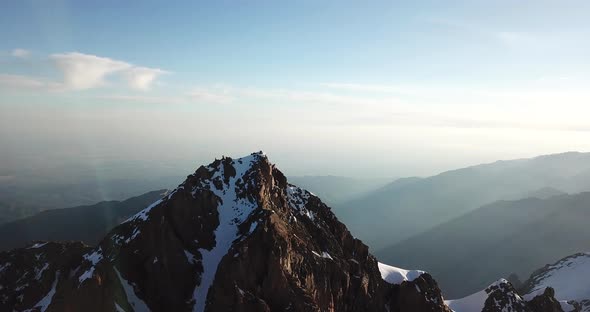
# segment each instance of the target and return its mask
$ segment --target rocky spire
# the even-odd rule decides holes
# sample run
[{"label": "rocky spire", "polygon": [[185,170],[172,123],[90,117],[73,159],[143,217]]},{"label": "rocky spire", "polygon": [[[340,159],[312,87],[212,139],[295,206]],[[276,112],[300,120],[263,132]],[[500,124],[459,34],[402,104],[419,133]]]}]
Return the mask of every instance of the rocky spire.
[{"label": "rocky spire", "polygon": [[[76,244],[41,244],[0,254],[0,310],[6,311],[31,309],[41,311],[334,311],[449,311],[436,282],[429,274],[419,271],[407,271],[389,266],[380,266],[364,244],[353,236],[320,199],[311,193],[288,183],[284,175],[270,162],[263,152],[236,159],[224,157],[206,166],[201,166],[173,191],[116,227],[95,248]],[[391,274],[403,274],[401,279],[390,279]]]}]

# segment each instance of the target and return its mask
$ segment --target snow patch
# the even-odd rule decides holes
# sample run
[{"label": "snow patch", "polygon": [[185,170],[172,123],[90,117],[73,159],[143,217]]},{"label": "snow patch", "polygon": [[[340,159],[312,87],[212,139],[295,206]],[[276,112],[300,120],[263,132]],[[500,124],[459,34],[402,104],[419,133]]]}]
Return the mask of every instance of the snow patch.
[{"label": "snow patch", "polygon": [[305,190],[293,185],[288,185],[286,189],[287,200],[291,208],[299,213],[300,215],[308,217],[311,221],[315,221],[315,214],[311,211],[306,208],[307,203],[309,199],[312,194]]},{"label": "snow patch", "polygon": [[457,312],[478,312],[483,310],[486,301],[489,295],[483,290],[466,297],[460,299],[452,300],[445,300],[446,305],[454,311]]},{"label": "snow patch", "polygon": [[318,252],[314,251],[312,251],[312,254],[318,257],[324,258],[327,259],[333,260],[333,259],[330,255],[329,253],[324,251],[320,254]]},{"label": "snow patch", "polygon": [[95,265],[103,259],[102,250],[100,246],[99,249],[94,251],[92,252],[94,253],[84,255],[83,258],[91,263],[91,267],[82,274],[79,278],[79,282],[80,284],[87,279],[91,278],[93,275],[95,269]]},{"label": "snow patch", "polygon": [[252,222],[249,229],[248,235],[252,234],[255,229],[257,228],[258,222],[254,221],[256,222]]},{"label": "snow patch", "polygon": [[378,267],[382,277],[382,279],[391,284],[400,284],[405,281],[412,281],[421,276],[421,275],[426,272],[418,270],[407,270],[388,265],[378,262]]},{"label": "snow patch", "polygon": [[571,304],[566,301],[562,300],[563,301],[559,301],[561,307],[564,312],[570,312],[575,311],[575,307]]},{"label": "snow patch", "polygon": [[159,204],[163,201],[163,199],[159,199],[150,205],[146,208],[137,213],[126,220],[122,223],[125,223],[138,220],[142,221],[146,221],[147,220],[149,216],[148,215],[152,208],[153,208]]},{"label": "snow patch", "polygon": [[36,275],[35,279],[38,280],[40,280],[42,277],[44,271],[48,268],[49,264],[50,263],[45,263],[45,265],[40,269],[36,269]]},{"label": "snow patch", "polygon": [[134,312],[150,312],[150,310],[147,306],[141,299],[137,297],[133,285],[123,278],[117,268],[114,269],[118,277],[126,295],[127,300],[129,304],[134,310]]},{"label": "snow patch", "polygon": [[58,282],[59,276],[59,270],[58,272],[57,270],[55,279],[53,283],[52,282],[52,287],[50,291],[46,294],[46,296],[41,299],[38,303],[33,306],[33,309],[26,310],[25,311],[25,312],[30,311],[34,311],[32,310],[36,308],[40,308],[40,312],[45,312],[48,307],[52,302],[53,297],[56,291],[56,287]]},{"label": "snow patch", "polygon": [[126,312],[126,311],[115,302],[115,306],[116,312]]},{"label": "snow patch", "polygon": [[554,264],[549,266],[540,273],[532,277],[535,282],[533,289],[523,297],[528,301],[536,296],[543,293],[546,287],[552,287],[555,291],[555,298],[561,301],[566,301],[575,300],[582,303],[584,311],[590,311],[590,304],[584,304],[582,302],[587,302],[590,298],[590,288],[588,282],[582,282],[581,277],[585,277],[590,276],[590,253],[579,253],[560,260]]},{"label": "snow patch", "polygon": [[[238,225],[245,221],[252,211],[257,207],[257,203],[247,198],[240,198],[236,192],[239,184],[245,188],[243,177],[251,169],[252,165],[264,156],[258,152],[249,156],[233,160],[231,163],[235,170],[235,175],[229,178],[227,185],[225,182],[225,175],[223,162],[219,164],[218,168],[213,168],[215,173],[207,185],[200,186],[211,191],[220,199],[217,209],[219,216],[219,224],[215,231],[215,247],[209,250],[203,248],[199,249],[202,256],[203,271],[200,285],[196,286],[193,294],[194,304],[193,311],[198,312],[204,311],[208,291],[214,280],[215,274],[220,261],[228,252],[231,247],[234,240],[238,238]],[[215,186],[214,181],[221,182],[222,187],[219,189]],[[196,188],[192,193],[196,193]]]},{"label": "snow patch", "polygon": [[184,253],[186,257],[188,262],[191,264],[195,264],[196,262],[195,256],[193,254],[186,250],[184,250]]},{"label": "snow patch", "polygon": [[128,244],[137,237],[140,233],[141,232],[138,226],[134,226],[136,227],[134,228],[131,236],[124,241],[126,245],[127,244]]},{"label": "snow patch", "polygon": [[36,243],[33,245],[27,248],[28,249],[35,249],[40,248],[46,245],[48,243],[46,242],[42,243]]},{"label": "snow patch", "polygon": [[460,299],[450,300],[445,300],[445,304],[455,312],[479,312],[483,310],[485,303],[488,298],[489,294],[486,290],[491,287],[496,286],[503,284],[508,283],[506,279],[500,279],[490,285],[485,289],[468,296]]},{"label": "snow patch", "polygon": [[[148,206],[148,207],[142,210],[129,218],[120,224],[139,221],[142,222],[148,220],[150,211],[164,200],[164,198],[168,198],[175,192],[172,192],[165,197],[156,201]],[[111,238],[118,246],[124,238],[124,244],[128,244],[138,236],[141,232],[138,224],[134,224],[133,231],[130,237],[125,238],[119,235],[115,235]]]},{"label": "snow patch", "polygon": [[8,263],[2,264],[0,266],[0,272],[1,274],[4,270],[12,265],[10,262],[6,262]]}]

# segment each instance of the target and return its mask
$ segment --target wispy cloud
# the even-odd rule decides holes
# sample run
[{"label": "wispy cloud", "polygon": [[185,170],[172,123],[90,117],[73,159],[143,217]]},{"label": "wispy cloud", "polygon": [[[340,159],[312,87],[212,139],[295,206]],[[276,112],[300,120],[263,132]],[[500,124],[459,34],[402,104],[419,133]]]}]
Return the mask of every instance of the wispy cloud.
[{"label": "wispy cloud", "polygon": [[[122,82],[124,87],[140,91],[146,91],[151,89],[158,77],[169,72],[161,69],[137,66],[127,62],[110,58],[76,52],[58,53],[49,55],[48,59],[50,63],[62,77],[62,79],[52,79],[22,75],[6,74],[0,74],[0,86],[9,87],[14,90],[23,89],[28,90],[32,89],[50,91],[73,91],[86,90],[110,86],[117,86]],[[12,53],[15,57],[24,58],[29,56],[29,51],[21,49],[15,49]]]},{"label": "wispy cloud", "polygon": [[375,85],[367,84],[345,83],[321,83],[319,86],[334,89],[338,89],[351,91],[370,92],[377,92],[392,93],[399,92],[400,88],[395,86],[387,85]]},{"label": "wispy cloud", "polygon": [[167,72],[161,69],[135,66],[127,62],[104,57],[76,52],[62,54],[54,54],[50,55],[50,59],[54,62],[55,67],[62,73],[65,86],[73,90],[83,90],[102,87],[107,85],[107,78],[114,75],[120,75],[127,83],[130,88],[138,90],[149,90],[156,78],[160,75]]},{"label": "wispy cloud", "polygon": [[526,47],[535,42],[536,36],[532,33],[518,30],[508,29],[493,29],[480,25],[476,23],[459,20],[445,19],[436,18],[434,19],[428,19],[427,22],[435,25],[457,30],[466,33],[479,36],[479,37],[498,42],[505,45],[514,46],[518,45]]},{"label": "wispy cloud", "polygon": [[499,31],[495,32],[491,32],[491,35],[504,44],[514,46],[516,45],[527,46],[535,42],[535,36],[529,33],[524,32],[512,31]]},{"label": "wispy cloud", "polygon": [[32,53],[28,50],[19,48],[17,48],[11,51],[11,55],[18,58],[26,58],[30,56],[31,54]]},{"label": "wispy cloud", "polygon": [[0,74],[0,87],[3,88],[17,89],[34,90],[38,90],[57,91],[63,89],[63,85],[59,83],[42,79],[30,77],[28,76],[18,75]]},{"label": "wispy cloud", "polygon": [[342,90],[349,94],[361,93],[366,96],[372,93],[380,95],[402,95],[407,105],[388,110],[382,109],[350,117],[350,123],[390,126],[397,125],[470,129],[480,128],[491,129],[507,129],[561,131],[590,131],[584,118],[590,111],[586,104],[590,99],[590,92],[586,89],[587,81],[581,78],[575,79],[571,77],[564,79],[559,77],[555,79],[548,79],[524,81],[508,86],[470,85],[461,86],[453,85],[379,85],[347,83],[326,83],[321,86],[328,89]]},{"label": "wispy cloud", "polygon": [[226,90],[219,90],[219,88],[206,88],[200,87],[194,89],[187,94],[189,98],[193,101],[211,104],[226,104],[231,102],[234,100],[234,96],[230,95],[230,92]]},{"label": "wispy cloud", "polygon": [[168,72],[160,69],[155,68],[139,67],[132,67],[127,69],[123,74],[130,87],[134,89],[139,90],[145,91],[150,89],[153,83],[157,77]]},{"label": "wispy cloud", "polygon": [[158,96],[131,95],[105,95],[95,97],[100,100],[114,101],[129,102],[141,103],[152,104],[184,104],[188,103],[186,99],[180,97]]},{"label": "wispy cloud", "polygon": [[236,94],[242,98],[251,98],[264,99],[285,102],[289,102],[301,104],[323,104],[341,107],[345,105],[357,108],[362,107],[374,106],[389,107],[398,106],[404,104],[397,97],[389,95],[384,97],[382,96],[365,96],[359,95],[341,94],[333,92],[319,91],[313,91],[286,89],[241,88],[230,89],[232,93]]},{"label": "wispy cloud", "polygon": [[115,60],[108,58],[74,52],[63,54],[54,54],[49,57],[53,60],[56,67],[63,75],[64,84],[68,87],[75,90],[81,90],[101,87],[106,84],[105,78],[109,75],[129,68],[132,66],[125,62]]}]

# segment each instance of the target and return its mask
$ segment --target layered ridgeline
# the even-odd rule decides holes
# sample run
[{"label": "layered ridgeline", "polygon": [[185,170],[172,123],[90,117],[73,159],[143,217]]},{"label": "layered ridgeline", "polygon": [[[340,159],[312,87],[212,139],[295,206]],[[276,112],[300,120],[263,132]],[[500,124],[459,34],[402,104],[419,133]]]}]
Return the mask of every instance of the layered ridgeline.
[{"label": "layered ridgeline", "polygon": [[122,201],[106,201],[91,205],[43,211],[35,215],[0,225],[0,251],[24,246],[29,242],[38,240],[57,241],[81,241],[87,244],[96,245],[111,229],[163,196],[168,190],[160,190],[150,192]]},{"label": "layered ridgeline", "polygon": [[380,249],[423,232],[437,225],[453,219],[480,207],[498,200],[512,200],[530,197],[548,197],[562,192],[577,193],[590,190],[590,153],[570,152],[525,159],[502,161],[449,171],[427,178],[411,178],[401,179],[362,197],[336,207],[337,215],[351,230],[358,237],[374,249]]},{"label": "layered ridgeline", "polygon": [[0,253],[0,311],[207,311],[449,311],[435,282],[427,273],[398,284],[388,283],[382,279],[377,262],[362,242],[353,238],[346,228],[317,197],[304,190],[289,184],[283,174],[261,152],[239,159],[224,158],[198,169],[173,191],[115,228],[94,248],[78,243],[37,243],[26,248]]},{"label": "layered ridgeline", "polygon": [[587,218],[590,214],[590,192],[569,195],[557,195],[546,199],[530,198],[513,201],[500,201],[490,204],[401,242],[373,252],[382,261],[402,266],[414,266],[429,271],[437,280],[447,297],[461,297],[481,289],[501,276],[508,277],[514,272],[523,280],[536,269],[548,263],[552,263],[566,255],[589,249],[590,229]]},{"label": "layered ridgeline", "polygon": [[322,201],[329,205],[337,205],[342,204],[353,199],[361,197],[384,186],[392,180],[382,178],[366,179],[337,176],[288,176],[288,180],[293,184],[312,192],[322,199]]},{"label": "layered ridgeline", "polygon": [[563,311],[549,293],[545,291],[525,302],[508,283],[503,287],[491,287],[478,297],[481,302],[475,309],[458,301],[445,302],[436,282],[429,274],[421,271],[409,271],[378,263],[361,241],[353,238],[347,229],[316,196],[287,182],[283,174],[260,152],[240,159],[223,158],[200,168],[173,191],[113,229],[97,246],[91,247],[78,243],[50,243],[38,242],[28,247],[0,253],[0,311],[280,311],[451,311],[450,306],[457,312],[494,311]]}]

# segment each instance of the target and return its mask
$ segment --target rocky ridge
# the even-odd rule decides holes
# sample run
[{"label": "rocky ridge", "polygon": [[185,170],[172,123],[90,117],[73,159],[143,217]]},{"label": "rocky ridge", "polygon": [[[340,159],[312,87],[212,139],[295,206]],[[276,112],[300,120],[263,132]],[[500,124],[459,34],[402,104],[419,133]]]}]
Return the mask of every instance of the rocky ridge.
[{"label": "rocky ridge", "polygon": [[97,246],[91,247],[78,243],[36,243],[30,247],[0,253],[0,311],[251,311],[452,311],[462,312],[477,311],[560,311],[545,310],[544,299],[551,301],[550,293],[543,293],[532,298],[542,303],[534,306],[520,298],[507,282],[488,288],[482,310],[455,310],[452,303],[446,303],[436,282],[427,272],[408,271],[378,263],[361,241],[355,238],[318,197],[291,184],[262,152],[238,159],[222,158],[206,166],[201,166],[173,191],[113,229]]}]

